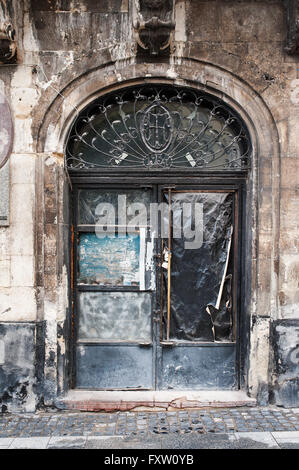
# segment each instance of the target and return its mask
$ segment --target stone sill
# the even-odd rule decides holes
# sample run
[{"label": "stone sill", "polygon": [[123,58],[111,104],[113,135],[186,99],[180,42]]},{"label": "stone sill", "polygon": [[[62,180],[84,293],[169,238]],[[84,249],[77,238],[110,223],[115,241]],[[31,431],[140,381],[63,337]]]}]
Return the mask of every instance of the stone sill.
[{"label": "stone sill", "polygon": [[65,397],[61,399],[58,406],[64,409],[86,411],[103,411],[107,412],[118,411],[154,411],[161,410],[174,411],[180,409],[214,408],[251,407],[256,406],[256,399],[248,397],[244,391],[189,391],[185,390],[179,391],[100,391],[71,390]]}]

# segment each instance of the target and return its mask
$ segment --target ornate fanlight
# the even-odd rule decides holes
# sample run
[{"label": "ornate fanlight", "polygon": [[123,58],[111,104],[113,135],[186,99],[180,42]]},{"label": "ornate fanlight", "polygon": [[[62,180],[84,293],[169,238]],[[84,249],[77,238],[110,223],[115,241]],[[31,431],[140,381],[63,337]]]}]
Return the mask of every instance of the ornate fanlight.
[{"label": "ornate fanlight", "polygon": [[110,169],[130,168],[141,169],[202,169],[239,171],[249,169],[251,148],[248,132],[235,112],[218,99],[207,94],[189,89],[170,86],[146,85],[135,88],[126,89],[102,97],[91,104],[79,115],[71,129],[66,149],[66,166],[70,170],[105,168]]}]

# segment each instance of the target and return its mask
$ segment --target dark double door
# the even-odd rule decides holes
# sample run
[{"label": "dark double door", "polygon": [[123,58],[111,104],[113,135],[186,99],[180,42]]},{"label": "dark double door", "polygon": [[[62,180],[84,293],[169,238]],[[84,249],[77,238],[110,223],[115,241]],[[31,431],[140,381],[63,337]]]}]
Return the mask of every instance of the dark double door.
[{"label": "dark double door", "polygon": [[238,275],[240,263],[239,229],[238,224],[240,217],[239,189],[233,186],[224,188],[193,185],[163,185],[153,184],[145,188],[134,185],[126,187],[111,186],[77,187],[75,201],[74,285],[75,351],[75,387],[83,389],[122,390],[208,389],[215,390],[238,388],[238,321],[240,315]]}]

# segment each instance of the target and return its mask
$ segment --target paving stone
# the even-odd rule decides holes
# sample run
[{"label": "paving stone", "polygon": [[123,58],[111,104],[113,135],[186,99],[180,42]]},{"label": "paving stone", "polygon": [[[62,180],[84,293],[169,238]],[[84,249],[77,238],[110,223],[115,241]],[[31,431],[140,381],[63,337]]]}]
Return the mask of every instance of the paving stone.
[{"label": "paving stone", "polygon": [[65,437],[52,437],[49,441],[47,449],[80,449],[84,448],[86,441],[86,436],[80,436],[76,437],[72,436],[69,436]]},{"label": "paving stone", "polygon": [[277,440],[284,439],[289,439],[293,440],[294,439],[298,439],[299,441],[299,432],[297,431],[286,431],[284,432],[274,432],[272,433],[273,437]]},{"label": "paving stone", "polygon": [[50,438],[48,437],[38,437],[30,438],[26,437],[28,438],[17,438],[13,439],[12,443],[10,444],[9,449],[46,449]]},{"label": "paving stone", "polygon": [[88,437],[84,447],[87,449],[119,449],[123,448],[123,437],[110,437],[106,438],[106,437],[102,438]]},{"label": "paving stone", "polygon": [[51,415],[3,415],[0,422],[0,437],[37,437],[56,436],[105,435],[118,436],[135,434],[141,436],[158,434],[179,433],[216,433],[227,432],[231,435],[235,431],[272,431],[299,430],[299,416],[292,411],[283,409],[279,410],[257,408],[256,410],[233,409],[188,411],[149,413],[145,412],[113,413],[98,414],[92,413],[66,413]]},{"label": "paving stone", "polygon": [[166,437],[162,437],[162,449],[213,449],[234,448],[232,444],[236,437],[232,436],[228,436],[227,434],[213,434],[211,438],[210,435],[191,434],[187,436],[182,435],[178,436],[174,436],[170,435]]},{"label": "paving stone", "polygon": [[282,449],[299,449],[299,441],[298,443],[286,442],[283,442],[279,443],[279,448]]},{"label": "paving stone", "polygon": [[239,440],[249,440],[247,439],[254,441],[258,443],[258,448],[260,448],[260,445],[266,445],[267,447],[274,448],[278,448],[278,445],[276,441],[270,432],[244,432],[240,433],[235,433],[236,438]]},{"label": "paving stone", "polygon": [[14,438],[0,438],[0,448],[8,448],[8,446],[12,443],[13,439]]}]

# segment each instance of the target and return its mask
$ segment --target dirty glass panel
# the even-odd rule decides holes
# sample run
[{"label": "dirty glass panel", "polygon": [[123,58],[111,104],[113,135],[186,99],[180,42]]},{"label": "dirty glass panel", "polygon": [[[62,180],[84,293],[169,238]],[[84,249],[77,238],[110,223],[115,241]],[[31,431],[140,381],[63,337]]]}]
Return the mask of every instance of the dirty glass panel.
[{"label": "dirty glass panel", "polygon": [[[139,286],[141,282],[141,277],[145,274],[140,270],[140,234],[113,234],[113,236],[105,236],[101,239],[94,233],[81,233],[79,241],[79,268],[78,279],[80,284],[94,284],[106,286],[112,285],[116,286],[120,285],[125,286]],[[141,268],[145,265],[141,262]]]},{"label": "dirty glass panel", "polygon": [[108,340],[151,341],[151,294],[147,293],[123,292],[80,292],[78,304],[79,312],[79,339],[96,340]]},{"label": "dirty glass panel", "polygon": [[[182,235],[178,237],[172,237],[170,316],[170,338],[185,341],[232,341],[232,301],[231,297],[232,275],[232,231],[233,195],[226,193],[195,193],[172,193],[173,229],[181,223],[184,203],[190,203],[192,208],[191,216],[182,227]],[[202,204],[203,216],[203,237],[201,246],[194,249],[186,249],[185,242],[190,241],[183,237],[187,229],[195,229],[195,203]],[[167,311],[167,261],[163,265],[165,293],[164,320],[164,336],[166,339]],[[168,241],[165,241],[167,251]]]},{"label": "dirty glass panel", "polygon": [[[113,205],[115,212],[115,225],[122,224],[123,220],[122,221],[120,213],[123,204],[126,210],[126,221],[128,225],[137,214],[133,212],[141,209],[137,206],[133,206],[133,204],[143,204],[145,208],[148,208],[151,200],[151,189],[144,188],[142,189],[127,190],[119,189],[100,190],[98,189],[83,189],[79,190],[78,207],[78,224],[87,225],[91,225],[96,224],[99,220],[99,212],[97,212],[97,207],[103,203]],[[146,221],[149,222],[149,210],[147,210],[147,214]]]}]

